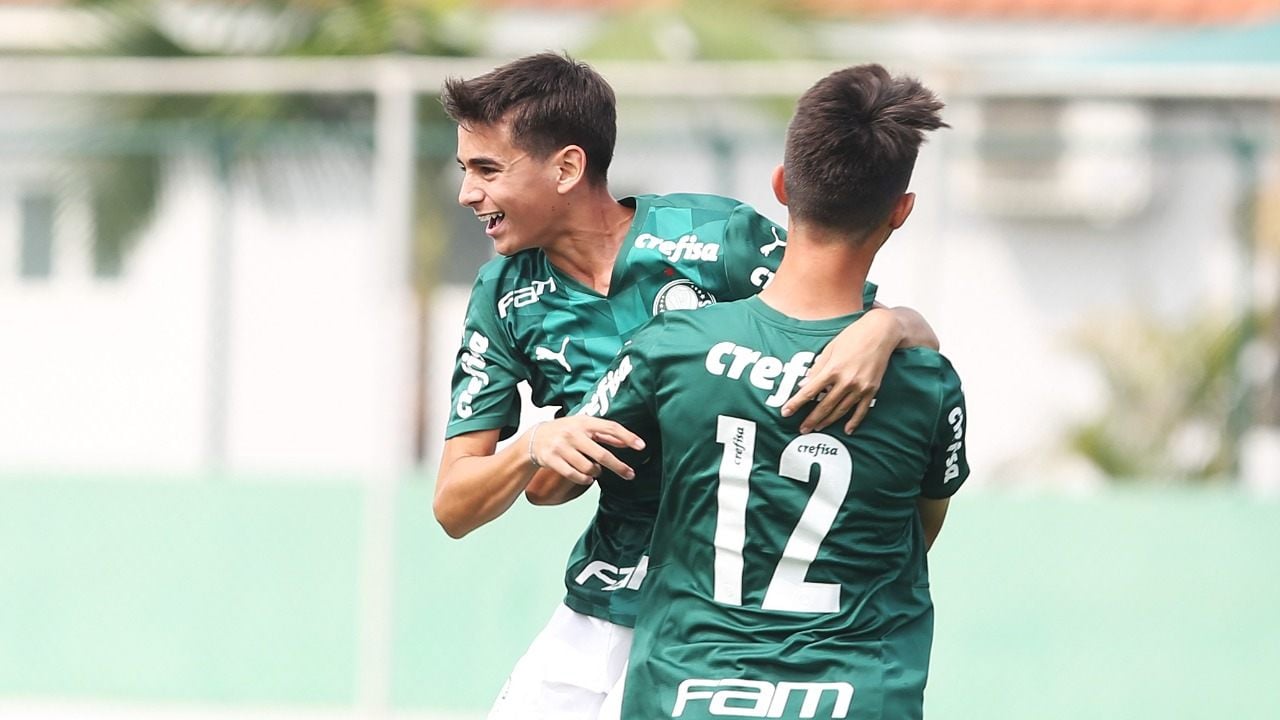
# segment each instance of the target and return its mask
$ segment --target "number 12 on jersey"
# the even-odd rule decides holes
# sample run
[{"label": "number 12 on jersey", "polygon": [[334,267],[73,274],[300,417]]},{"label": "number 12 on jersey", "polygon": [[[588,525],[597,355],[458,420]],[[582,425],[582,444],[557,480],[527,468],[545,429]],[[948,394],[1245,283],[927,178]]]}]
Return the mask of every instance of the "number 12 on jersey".
[{"label": "number 12 on jersey", "polygon": [[[811,467],[818,466],[814,489],[775,569],[762,601],[761,609],[787,612],[836,613],[841,605],[839,584],[807,582],[805,577],[833,523],[851,485],[852,461],[847,448],[832,436],[822,433],[808,433],[794,438],[784,449],[779,460],[778,475],[803,483],[809,482]],[[743,563],[747,510],[750,493],[750,475],[755,456],[756,422],[722,414],[718,417],[717,442],[724,446],[719,471],[717,522],[714,540],[714,600],[727,605],[742,606]]]}]

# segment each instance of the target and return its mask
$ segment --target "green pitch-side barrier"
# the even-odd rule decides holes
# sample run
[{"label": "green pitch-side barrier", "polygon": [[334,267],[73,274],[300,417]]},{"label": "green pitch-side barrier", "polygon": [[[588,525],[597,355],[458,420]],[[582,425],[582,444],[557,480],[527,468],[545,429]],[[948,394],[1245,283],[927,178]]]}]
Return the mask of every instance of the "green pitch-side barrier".
[{"label": "green pitch-side barrier", "polygon": [[[28,478],[0,476],[0,703],[15,698],[104,703],[348,709],[359,703],[360,568],[364,490],[351,480],[278,482],[217,479]],[[1119,490],[1091,496],[1027,495],[966,490],[955,498],[946,527],[930,558],[937,615],[933,665],[926,701],[929,720],[1130,720],[1135,718],[1269,720],[1280,716],[1280,695],[1271,676],[1280,665],[1280,567],[1273,557],[1280,544],[1280,501],[1250,498],[1231,490]],[[449,540],[430,518],[431,480],[408,479],[397,496],[390,691],[394,711],[481,716],[509,669],[559,600],[561,564],[591,510],[589,502],[551,509],[518,505],[508,516],[461,541]]]}]

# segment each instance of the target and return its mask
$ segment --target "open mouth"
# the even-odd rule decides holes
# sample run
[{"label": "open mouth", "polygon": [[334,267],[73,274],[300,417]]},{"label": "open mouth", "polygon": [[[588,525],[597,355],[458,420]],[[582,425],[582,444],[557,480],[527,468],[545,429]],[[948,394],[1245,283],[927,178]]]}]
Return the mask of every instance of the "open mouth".
[{"label": "open mouth", "polygon": [[499,226],[505,217],[505,214],[501,212],[488,213],[477,215],[477,219],[486,224],[486,232],[491,233]]}]

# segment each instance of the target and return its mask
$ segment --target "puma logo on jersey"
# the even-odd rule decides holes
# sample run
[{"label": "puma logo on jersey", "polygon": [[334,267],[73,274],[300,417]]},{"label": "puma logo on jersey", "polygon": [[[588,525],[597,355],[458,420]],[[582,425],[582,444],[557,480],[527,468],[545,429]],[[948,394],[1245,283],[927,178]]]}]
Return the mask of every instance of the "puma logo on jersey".
[{"label": "puma logo on jersey", "polygon": [[787,241],[780,238],[776,227],[771,227],[770,230],[774,237],[774,241],[767,245],[761,247],[760,250],[761,255],[768,257],[775,249],[787,247]]},{"label": "puma logo on jersey", "polygon": [[616,369],[609,371],[596,385],[592,392],[588,401],[577,414],[598,417],[606,413],[621,384],[631,372],[633,367],[631,359],[628,355],[622,357]]},{"label": "puma logo on jersey", "polygon": [[520,308],[540,301],[542,295],[547,292],[553,292],[557,290],[554,277],[543,280],[534,280],[529,286],[516,289],[505,294],[498,300],[497,307],[500,318],[505,318],[512,307]]},{"label": "puma logo on jersey", "polygon": [[646,554],[640,560],[635,567],[628,567],[620,568],[604,561],[596,560],[589,563],[575,579],[575,583],[585,586],[588,580],[595,578],[605,582],[601,590],[614,591],[621,589],[635,590],[639,589],[647,572],[649,559]]},{"label": "puma logo on jersey", "polygon": [[483,356],[490,344],[489,339],[477,331],[473,331],[467,343],[467,350],[463,352],[459,360],[459,369],[471,377],[459,395],[455,410],[459,418],[467,420],[473,413],[472,403],[475,397],[490,381],[489,375],[485,372],[486,362]]},{"label": "puma logo on jersey", "polygon": [[663,239],[649,233],[643,233],[636,238],[634,244],[636,248],[645,249],[654,249],[667,258],[668,262],[674,263],[682,259],[701,262],[712,262],[717,261],[720,247],[718,243],[703,243],[698,241],[696,234],[685,234],[675,241]]},{"label": "puma logo on jersey", "polygon": [[553,360],[563,367],[566,372],[571,372],[572,368],[565,356],[566,347],[570,341],[570,337],[566,336],[564,339],[558,352],[553,351],[541,346],[535,347],[535,360]]},{"label": "puma logo on jersey", "polygon": [[854,694],[854,687],[848,682],[772,682],[741,679],[686,679],[679,684],[671,718],[680,718],[695,703],[707,703],[706,714],[719,717],[782,718],[794,696],[800,699],[799,718],[815,718],[823,699],[830,699],[832,704],[829,714],[825,711],[821,717],[836,719],[847,718]]},{"label": "puma logo on jersey", "polygon": [[953,435],[953,441],[946,449],[949,454],[946,463],[943,482],[945,483],[957,478],[961,472],[958,464],[959,452],[963,446],[964,426],[964,410],[958,406],[951,410],[947,418],[952,427]]},{"label": "puma logo on jersey", "polygon": [[752,385],[762,390],[776,391],[766,398],[766,406],[781,407],[792,394],[799,379],[804,377],[816,356],[813,352],[804,351],[798,352],[785,363],[780,359],[731,342],[719,342],[707,352],[704,365],[707,371],[713,375],[726,377],[733,380],[742,380],[745,372],[750,368],[746,380]]}]

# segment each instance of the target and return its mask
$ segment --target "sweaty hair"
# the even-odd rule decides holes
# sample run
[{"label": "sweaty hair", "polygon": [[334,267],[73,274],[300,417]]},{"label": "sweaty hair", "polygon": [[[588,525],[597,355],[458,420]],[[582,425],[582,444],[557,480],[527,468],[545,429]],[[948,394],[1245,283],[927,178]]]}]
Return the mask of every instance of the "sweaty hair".
[{"label": "sweaty hair", "polygon": [[547,52],[518,59],[470,80],[451,78],[444,83],[442,102],[448,116],[464,128],[496,124],[509,119],[512,144],[536,157],[544,158],[568,145],[577,145],[584,150],[587,158],[586,177],[595,185],[606,180],[616,141],[616,98],[610,85],[589,66],[566,55]]},{"label": "sweaty hair", "polygon": [[802,220],[838,230],[865,233],[886,219],[898,198],[906,191],[925,132],[946,126],[938,114],[944,103],[912,77],[892,77],[881,65],[869,64],[839,70],[817,82],[801,97],[787,133],[784,161],[784,173],[789,213]]}]

